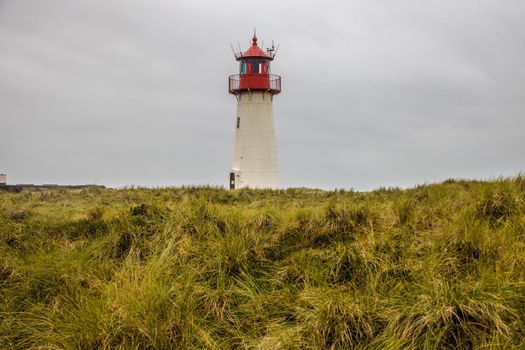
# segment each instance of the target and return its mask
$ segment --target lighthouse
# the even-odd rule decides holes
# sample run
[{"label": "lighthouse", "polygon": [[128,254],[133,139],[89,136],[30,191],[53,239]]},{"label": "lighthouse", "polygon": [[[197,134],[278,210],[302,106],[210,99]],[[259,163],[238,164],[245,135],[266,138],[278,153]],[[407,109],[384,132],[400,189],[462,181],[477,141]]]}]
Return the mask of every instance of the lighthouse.
[{"label": "lighthouse", "polygon": [[281,76],[270,74],[270,63],[274,59],[276,51],[273,47],[264,51],[257,45],[257,38],[254,34],[250,48],[243,52],[234,52],[235,58],[239,63],[239,74],[229,76],[229,93],[235,96],[237,101],[237,106],[235,122],[235,138],[232,170],[229,177],[229,189],[248,188],[267,188],[274,189],[278,187],[278,169],[272,104],[274,96],[281,92]]}]

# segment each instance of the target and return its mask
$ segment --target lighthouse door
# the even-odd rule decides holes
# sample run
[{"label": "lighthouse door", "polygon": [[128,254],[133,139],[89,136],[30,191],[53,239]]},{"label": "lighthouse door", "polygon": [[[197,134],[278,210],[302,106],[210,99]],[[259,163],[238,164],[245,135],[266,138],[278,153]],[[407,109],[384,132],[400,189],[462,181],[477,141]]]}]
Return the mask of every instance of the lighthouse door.
[{"label": "lighthouse door", "polygon": [[232,172],[230,174],[230,184],[229,188],[231,189],[235,189],[235,174],[236,173]]}]

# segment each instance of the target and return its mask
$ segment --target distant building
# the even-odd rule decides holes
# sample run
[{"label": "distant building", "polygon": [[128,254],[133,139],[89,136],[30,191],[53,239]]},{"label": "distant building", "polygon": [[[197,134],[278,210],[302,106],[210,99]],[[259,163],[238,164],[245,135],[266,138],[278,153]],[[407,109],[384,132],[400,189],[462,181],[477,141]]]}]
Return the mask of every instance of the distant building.
[{"label": "distant building", "polygon": [[0,186],[2,185],[6,185],[7,183],[7,175],[5,174],[0,174]]}]

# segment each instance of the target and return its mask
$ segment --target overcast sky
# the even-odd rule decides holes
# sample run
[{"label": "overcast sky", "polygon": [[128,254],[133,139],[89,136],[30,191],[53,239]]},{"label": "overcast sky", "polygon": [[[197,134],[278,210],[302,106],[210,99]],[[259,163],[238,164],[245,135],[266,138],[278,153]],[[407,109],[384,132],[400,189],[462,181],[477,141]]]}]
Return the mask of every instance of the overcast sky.
[{"label": "overcast sky", "polygon": [[383,186],[409,186],[452,178],[490,178],[516,175],[525,168],[525,0],[514,0],[308,1],[268,0],[264,1],[100,0],[0,0],[0,171],[8,174],[9,183],[42,183],[164,186],[190,184],[226,185],[232,161],[235,121],[235,98],[227,93],[227,77],[238,72],[229,43],[247,48],[256,26],[259,42],[268,47],[272,39],[281,45],[271,71],[282,76],[283,92],[274,99],[274,107],[281,187],[300,186],[367,190]]}]

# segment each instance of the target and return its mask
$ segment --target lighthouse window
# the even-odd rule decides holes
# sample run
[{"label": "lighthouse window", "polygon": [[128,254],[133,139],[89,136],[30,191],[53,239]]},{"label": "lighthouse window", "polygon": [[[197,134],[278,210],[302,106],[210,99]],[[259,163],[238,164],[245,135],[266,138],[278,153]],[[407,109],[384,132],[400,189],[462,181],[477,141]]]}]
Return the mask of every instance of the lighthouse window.
[{"label": "lighthouse window", "polygon": [[252,73],[258,74],[259,72],[260,74],[260,65],[261,61],[259,60],[253,60],[252,67]]},{"label": "lighthouse window", "polygon": [[268,60],[262,59],[253,58],[251,59],[245,59],[245,60],[241,62],[240,69],[240,74],[268,74],[269,72],[269,64]]},{"label": "lighthouse window", "polygon": [[237,125],[236,123],[237,130],[240,126],[240,117],[237,117]]}]

